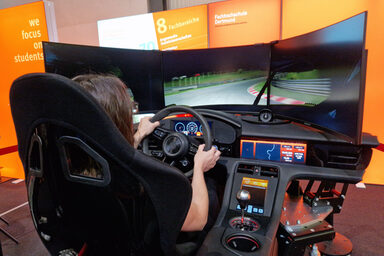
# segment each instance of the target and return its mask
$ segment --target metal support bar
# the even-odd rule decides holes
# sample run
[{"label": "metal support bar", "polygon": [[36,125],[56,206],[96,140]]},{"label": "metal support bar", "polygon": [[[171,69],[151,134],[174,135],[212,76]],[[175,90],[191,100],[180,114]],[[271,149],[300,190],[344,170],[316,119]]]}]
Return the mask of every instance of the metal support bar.
[{"label": "metal support bar", "polygon": [[9,226],[8,220],[7,222],[3,217],[1,217],[0,215],[0,220],[7,224]]},{"label": "metal support bar", "polygon": [[[17,244],[19,244],[18,240],[5,230],[4,229],[0,227],[0,232],[1,232],[12,240]],[[0,220],[7,224],[7,226],[9,226],[9,222],[4,219],[4,218],[0,216]],[[2,255],[1,253],[0,256]],[[1,246],[0,248],[1,250]]]},{"label": "metal support bar", "polygon": [[19,244],[18,240],[5,230],[2,228],[0,228],[0,232],[1,232],[16,243],[17,244]]}]

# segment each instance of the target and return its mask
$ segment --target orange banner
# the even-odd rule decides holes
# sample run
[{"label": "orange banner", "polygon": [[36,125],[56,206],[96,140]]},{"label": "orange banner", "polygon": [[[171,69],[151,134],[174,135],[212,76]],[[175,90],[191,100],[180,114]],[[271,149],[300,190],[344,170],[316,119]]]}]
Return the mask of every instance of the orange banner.
[{"label": "orange banner", "polygon": [[[44,61],[42,49],[42,41],[48,41],[48,35],[45,14],[44,1],[33,3],[11,8],[4,9],[0,10],[0,48],[2,52],[2,60],[0,64],[0,149],[17,145],[17,141],[10,110],[9,101],[9,93],[10,87],[14,79],[24,74],[32,72],[44,72]],[[0,172],[1,176],[20,178],[24,178],[24,173],[17,152],[0,156]]]},{"label": "orange banner", "polygon": [[172,50],[208,48],[207,21],[207,6],[205,5],[198,6],[180,9],[159,12],[153,13],[153,17],[157,36],[158,45],[160,50]]},{"label": "orange banner", "polygon": [[280,31],[280,0],[260,0],[256,1],[252,0],[232,0],[232,1],[216,2],[208,5],[209,33],[209,47],[220,47],[244,45],[259,43],[268,43],[271,41],[278,40]]}]

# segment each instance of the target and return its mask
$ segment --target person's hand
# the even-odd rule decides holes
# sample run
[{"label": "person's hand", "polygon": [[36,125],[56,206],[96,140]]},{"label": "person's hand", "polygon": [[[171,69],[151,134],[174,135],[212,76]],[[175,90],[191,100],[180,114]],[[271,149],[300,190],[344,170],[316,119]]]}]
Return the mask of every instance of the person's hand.
[{"label": "person's hand", "polygon": [[218,159],[220,158],[221,152],[214,147],[212,145],[212,148],[208,151],[203,151],[205,144],[201,144],[200,146],[199,144],[198,150],[194,158],[194,171],[199,171],[205,172],[213,168],[215,165]]},{"label": "person's hand", "polygon": [[155,128],[159,126],[161,122],[157,121],[153,123],[150,120],[151,117],[143,117],[140,121],[137,131],[137,133],[139,133],[142,139],[143,138],[147,136],[153,132]]},{"label": "person's hand", "polygon": [[143,117],[140,121],[138,128],[135,134],[134,135],[134,147],[137,148],[137,147],[145,137],[152,133],[156,127],[158,127],[160,124],[159,120],[153,123],[150,121],[150,117]]}]

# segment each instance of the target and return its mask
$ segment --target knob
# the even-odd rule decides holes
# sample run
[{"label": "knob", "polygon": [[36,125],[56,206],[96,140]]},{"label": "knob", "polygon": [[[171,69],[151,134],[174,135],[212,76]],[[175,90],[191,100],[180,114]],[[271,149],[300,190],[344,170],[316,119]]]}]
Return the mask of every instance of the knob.
[{"label": "knob", "polygon": [[245,209],[247,206],[249,202],[251,197],[250,193],[246,190],[244,190],[242,189],[237,192],[236,198],[239,204],[241,209]]},{"label": "knob", "polygon": [[245,209],[247,206],[249,202],[251,197],[250,193],[246,190],[244,190],[242,189],[237,192],[236,198],[240,206],[241,210],[241,218],[240,229],[244,230],[244,215]]}]

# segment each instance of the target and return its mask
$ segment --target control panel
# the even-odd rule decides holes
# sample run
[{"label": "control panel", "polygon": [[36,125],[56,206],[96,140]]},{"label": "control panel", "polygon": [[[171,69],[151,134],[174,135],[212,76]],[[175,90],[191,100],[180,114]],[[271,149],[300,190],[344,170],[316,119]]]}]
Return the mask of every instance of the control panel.
[{"label": "control panel", "polygon": [[241,139],[240,144],[240,156],[243,158],[263,160],[279,162],[299,164],[305,164],[306,158],[307,147],[306,143],[302,143],[283,141],[276,141],[249,139]]}]

